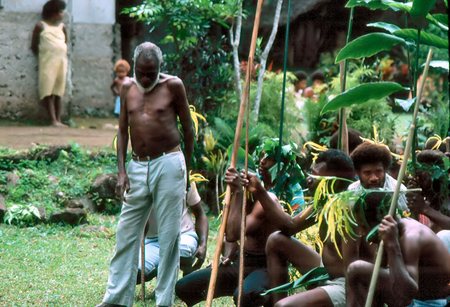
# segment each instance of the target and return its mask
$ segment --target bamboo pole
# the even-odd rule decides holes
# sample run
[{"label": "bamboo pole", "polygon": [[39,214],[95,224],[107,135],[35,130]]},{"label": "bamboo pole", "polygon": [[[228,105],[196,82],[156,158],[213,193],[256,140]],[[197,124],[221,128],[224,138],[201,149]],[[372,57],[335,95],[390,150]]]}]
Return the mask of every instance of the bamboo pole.
[{"label": "bamboo pole", "polygon": [[[244,271],[245,261],[244,257],[245,243],[246,216],[247,208],[247,190],[244,186],[244,194],[241,212],[240,238],[239,276],[238,283],[238,296],[237,307],[241,307],[243,289]],[[246,108],[246,120],[245,125],[246,123],[245,136],[245,174],[247,177],[248,171],[248,167],[249,137],[250,110],[248,102]]]},{"label": "bamboo pole", "polygon": [[[396,187],[394,191],[393,197],[390,206],[389,213],[390,217],[394,215],[400,191],[401,184],[406,170],[407,164],[411,151],[417,116],[418,112],[424,85],[426,77],[428,73],[429,66],[432,56],[432,50],[430,47],[428,54],[424,70],[423,75],[416,99],[414,111],[412,121],[410,127],[402,164],[398,175]],[[374,269],[371,280],[365,307],[371,307],[372,305],[374,295],[377,281],[380,269],[382,257],[383,255],[384,245],[383,241],[381,241],[378,248],[376,260],[374,265]]]},{"label": "bamboo pole", "polygon": [[[240,143],[241,131],[247,103],[248,103],[248,97],[250,86],[251,75],[253,66],[253,60],[256,47],[256,41],[257,39],[263,0],[258,0],[253,29],[252,37],[248,59],[246,77],[245,79],[244,90],[242,94],[238,118],[235,133],[232,156],[231,155],[230,167],[236,167],[237,154]],[[227,184],[222,219],[217,239],[215,252],[214,256],[206,303],[205,307],[211,307],[214,294],[220,258],[224,236],[226,224],[228,217],[231,194],[230,186]]]},{"label": "bamboo pole", "polygon": [[145,306],[145,234],[146,236],[145,232],[144,234],[141,241],[141,284],[141,298]]}]

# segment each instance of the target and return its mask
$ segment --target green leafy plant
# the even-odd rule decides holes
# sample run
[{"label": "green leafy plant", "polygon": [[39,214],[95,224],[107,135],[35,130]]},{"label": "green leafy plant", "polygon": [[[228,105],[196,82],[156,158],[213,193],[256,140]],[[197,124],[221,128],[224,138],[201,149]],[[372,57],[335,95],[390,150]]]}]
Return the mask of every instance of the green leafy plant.
[{"label": "green leafy plant", "polygon": [[38,208],[33,205],[13,204],[15,205],[10,206],[7,211],[4,217],[4,222],[11,225],[16,225],[24,227],[25,226],[31,226],[37,223],[41,216],[39,212]]}]

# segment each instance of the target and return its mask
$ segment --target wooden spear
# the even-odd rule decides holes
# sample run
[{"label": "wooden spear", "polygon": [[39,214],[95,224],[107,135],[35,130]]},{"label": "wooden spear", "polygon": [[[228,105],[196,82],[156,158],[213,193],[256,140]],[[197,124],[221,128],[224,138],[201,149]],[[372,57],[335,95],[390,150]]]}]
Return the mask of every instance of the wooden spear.
[{"label": "wooden spear", "polygon": [[145,239],[146,231],[145,231],[141,241],[141,298],[145,306]]},{"label": "wooden spear", "polygon": [[[257,39],[263,0],[258,0],[253,29],[252,37],[248,59],[244,88],[241,98],[239,113],[236,126],[232,154],[230,163],[230,167],[235,167],[237,158],[238,149],[240,144],[240,140],[243,121],[245,115],[246,107],[248,100],[251,76],[253,68],[253,60],[256,47],[256,41]],[[228,217],[231,194],[230,186],[227,185],[223,211],[222,216],[222,223],[221,223],[217,239],[215,252],[213,262],[206,303],[206,307],[211,307],[214,294],[220,258],[226,224]]]},{"label": "wooden spear", "polygon": [[[397,183],[390,206],[389,213],[390,217],[394,215],[397,204],[400,191],[401,184],[406,170],[407,164],[411,151],[414,133],[416,125],[416,121],[423,90],[429,67],[432,55],[432,50],[430,47],[428,54],[424,70],[423,75],[416,99],[414,111],[412,120],[409,132],[402,163],[397,179]],[[385,242],[381,241],[378,248],[376,260],[374,265],[374,269],[371,280],[367,298],[366,300],[365,307],[371,307],[375,291],[383,254],[384,247],[384,243]]]}]

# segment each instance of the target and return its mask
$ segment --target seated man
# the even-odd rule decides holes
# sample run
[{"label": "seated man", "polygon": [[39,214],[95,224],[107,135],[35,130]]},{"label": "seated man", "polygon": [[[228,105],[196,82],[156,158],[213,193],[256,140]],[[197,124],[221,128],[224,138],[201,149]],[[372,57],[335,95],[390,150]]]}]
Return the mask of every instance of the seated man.
[{"label": "seated man", "polygon": [[[265,246],[268,236],[278,229],[271,223],[267,214],[258,199],[254,197],[249,197],[247,204],[246,226],[245,231],[246,235],[244,248],[245,252],[245,260],[243,292],[241,306],[262,306],[265,302],[265,298],[259,295],[269,287],[266,266]],[[237,242],[240,238],[241,219],[243,194],[242,178],[235,168],[228,168],[224,180],[230,185],[232,194],[229,207],[229,214],[226,226],[225,238],[227,242]],[[212,269],[208,267],[189,274],[178,281],[176,285],[176,295],[190,307],[206,299],[208,287]],[[213,297],[232,296],[237,305],[238,293],[239,259],[227,259],[218,268],[216,285]],[[269,169],[275,164],[275,160],[265,156],[259,162],[259,173],[265,185],[265,190],[274,187]],[[270,193],[270,197],[276,205],[277,210],[283,212],[278,200],[274,194]]]},{"label": "seated man", "polygon": [[[187,195],[186,202],[189,208],[194,215],[195,219],[195,224],[194,224],[185,204],[183,207],[182,218],[180,231],[181,231],[179,247],[180,247],[180,266],[184,275],[200,268],[205,259],[207,248],[208,226],[208,220],[201,205],[201,199],[196,187],[195,182],[191,182],[191,187]],[[157,269],[159,262],[159,252],[158,231],[156,227],[155,216],[152,209],[147,223],[148,231],[146,232],[145,247],[145,282],[153,279],[157,274]],[[137,280],[137,284],[141,284],[141,254],[139,254],[139,267]],[[197,262],[193,265],[195,258],[197,258]]]},{"label": "seated man", "polygon": [[[391,196],[386,197],[386,193],[369,193],[365,198],[363,206],[356,205],[357,210],[356,219],[363,229],[371,229],[381,221],[378,232],[379,239],[384,241],[385,262],[380,271],[375,292],[373,306],[378,306],[383,303],[392,306],[446,306],[448,301],[444,298],[450,294],[450,256],[441,240],[429,228],[410,218],[399,218],[385,215],[389,210]],[[347,273],[347,300],[348,306],[364,306],[366,300],[374,265],[370,261],[358,260],[349,265]],[[367,236],[367,231],[361,234]]]},{"label": "seated man", "polygon": [[[356,147],[356,148],[351,155],[356,172],[359,178],[359,180],[351,184],[348,188],[348,190],[356,190],[381,188],[389,190],[394,190],[398,181],[390,176],[387,172],[392,162],[391,154],[386,145],[378,144],[374,144],[369,142],[365,142]],[[402,193],[398,199],[398,208],[402,211],[409,211],[405,195]],[[404,190],[407,188],[402,184],[400,189]]]},{"label": "seated man", "polygon": [[408,205],[415,217],[428,226],[445,242],[450,253],[450,197],[448,189],[448,176],[444,161],[449,159],[440,151],[434,150],[423,150],[417,156],[417,165],[414,185],[421,188],[423,192],[408,193]]},{"label": "seated man", "polygon": [[[277,210],[276,204],[272,202],[268,194],[262,187],[257,177],[250,174],[248,188],[262,205],[264,209],[268,214],[269,221],[281,230],[271,234],[266,246],[267,262],[271,288],[289,281],[288,263],[290,263],[303,274],[316,267],[324,265],[333,280],[320,287],[285,298],[286,293],[273,293],[272,298],[276,306],[345,306],[345,281],[343,277],[345,272],[343,260],[339,256],[332,241],[327,239],[324,244],[322,257],[314,250],[291,236],[300,231],[309,227],[314,223],[314,219],[306,219],[309,214],[304,212],[292,217],[288,214]],[[312,169],[312,175],[323,176],[335,176],[352,180],[356,177],[351,159],[342,151],[331,149],[320,153]],[[335,192],[345,191],[350,182],[338,180],[335,185]],[[317,186],[317,181],[310,176],[307,181],[309,189],[313,193]],[[322,241],[325,236],[321,228],[320,234]],[[341,241],[337,244],[341,246]]]}]

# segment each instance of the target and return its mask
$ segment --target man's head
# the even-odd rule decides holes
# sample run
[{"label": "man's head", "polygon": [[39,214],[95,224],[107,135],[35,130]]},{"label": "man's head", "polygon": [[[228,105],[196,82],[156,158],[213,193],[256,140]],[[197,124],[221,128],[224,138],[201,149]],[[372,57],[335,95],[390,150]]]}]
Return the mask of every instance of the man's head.
[{"label": "man's head", "polygon": [[377,188],[381,188],[384,186],[386,173],[392,161],[391,153],[385,145],[375,144],[369,142],[365,142],[356,147],[356,148],[351,155],[357,174],[358,175],[362,186],[367,189]]},{"label": "man's head", "polygon": [[307,86],[307,75],[306,73],[302,71],[299,71],[295,73],[296,79],[297,77],[297,81],[295,84],[295,89],[296,91],[300,90],[304,90]]},{"label": "man's head", "polygon": [[[355,172],[352,161],[348,155],[343,152],[339,150],[333,149],[328,150],[320,153],[314,164],[311,169],[311,174],[317,176],[333,176],[347,179],[354,180],[355,176]],[[340,192],[346,190],[350,182],[340,180],[336,182],[334,189],[335,192]],[[311,177],[308,177],[307,181],[308,187],[311,192],[315,190],[318,182]]]},{"label": "man's head", "polygon": [[318,70],[319,71],[315,71],[311,76],[311,78],[313,85],[314,86],[312,87],[321,85],[325,83],[325,77],[322,71]]},{"label": "man's head", "polygon": [[62,21],[62,20],[64,16],[64,11],[66,8],[66,4],[64,1],[58,0],[50,0],[44,4],[42,12],[42,18],[45,20]]},{"label": "man's head", "polygon": [[162,52],[158,46],[150,42],[144,42],[136,47],[134,54],[133,60],[134,64],[134,78],[137,84],[141,91],[145,93],[149,92],[155,87],[159,80],[160,67],[163,61]]},{"label": "man's head", "polygon": [[[349,153],[351,154],[357,146],[363,143],[362,138],[361,140],[362,134],[362,133],[354,129],[350,128],[348,128],[348,141]],[[330,141],[330,148],[334,148],[337,149],[339,133],[339,131],[337,131],[331,136]]]},{"label": "man's head", "polygon": [[422,150],[417,156],[417,161],[418,163],[416,171],[416,175],[420,186],[424,192],[434,192],[439,193],[441,189],[441,185],[445,185],[446,181],[442,180],[447,178],[447,174],[444,168],[444,160],[446,157],[441,151],[433,150]]}]

